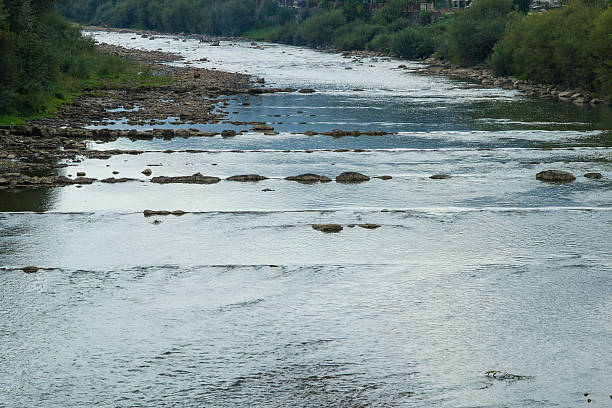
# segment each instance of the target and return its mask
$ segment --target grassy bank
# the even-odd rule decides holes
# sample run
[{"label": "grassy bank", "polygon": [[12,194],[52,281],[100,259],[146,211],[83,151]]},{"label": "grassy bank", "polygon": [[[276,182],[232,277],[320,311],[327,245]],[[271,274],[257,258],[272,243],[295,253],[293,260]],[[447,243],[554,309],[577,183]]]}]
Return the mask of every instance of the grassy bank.
[{"label": "grassy bank", "polygon": [[15,0],[0,0],[0,125],[22,124],[29,120],[51,115],[63,104],[73,102],[86,90],[94,89],[106,86],[119,86],[123,83],[146,86],[164,82],[163,78],[152,76],[146,68],[120,57],[100,52],[92,39],[82,37],[79,27],[59,15],[52,0],[25,1]]}]

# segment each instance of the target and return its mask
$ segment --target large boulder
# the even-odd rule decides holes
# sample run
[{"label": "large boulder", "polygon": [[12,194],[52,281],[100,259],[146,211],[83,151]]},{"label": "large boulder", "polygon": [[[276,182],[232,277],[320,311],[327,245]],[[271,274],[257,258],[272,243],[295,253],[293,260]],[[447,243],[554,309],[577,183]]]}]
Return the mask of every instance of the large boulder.
[{"label": "large boulder", "polygon": [[566,171],[558,170],[546,170],[536,174],[536,179],[539,180],[549,182],[555,182],[566,183],[571,182],[576,180],[576,177],[571,173]]},{"label": "large boulder", "polygon": [[342,173],[336,177],[336,182],[341,183],[359,183],[367,181],[371,180],[369,179],[371,178],[367,176],[357,172],[344,172]]}]

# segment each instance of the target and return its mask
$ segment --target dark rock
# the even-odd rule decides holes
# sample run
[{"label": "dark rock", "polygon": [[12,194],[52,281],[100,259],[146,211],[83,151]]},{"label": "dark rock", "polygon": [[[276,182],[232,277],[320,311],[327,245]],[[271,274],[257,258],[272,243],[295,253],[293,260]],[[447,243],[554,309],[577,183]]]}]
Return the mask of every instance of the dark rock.
[{"label": "dark rock", "polygon": [[451,175],[445,174],[438,174],[428,177],[431,179],[448,179],[452,177]]},{"label": "dark rock", "polygon": [[313,184],[319,182],[324,183],[331,182],[331,179],[325,176],[309,173],[305,173],[307,174],[303,174],[296,176],[290,176],[285,178],[285,180],[296,181],[303,184]]},{"label": "dark rock", "polygon": [[602,179],[603,177],[604,176],[600,173],[588,173],[584,174],[584,177],[592,179]]},{"label": "dark rock", "polygon": [[571,173],[566,171],[558,170],[546,170],[536,174],[536,179],[541,181],[554,182],[567,183],[576,180],[576,177]]},{"label": "dark rock", "polygon": [[359,227],[366,229],[376,229],[382,226],[378,224],[366,223],[364,224],[358,224]]},{"label": "dark rock", "polygon": [[105,183],[112,183],[110,184],[118,183],[122,183],[131,181],[135,181],[135,179],[129,178],[119,178],[109,177],[111,178],[107,178],[100,180],[100,182]]},{"label": "dark rock", "polygon": [[343,229],[342,225],[338,224],[313,224],[312,227],[313,229],[326,233],[336,233],[342,231]]},{"label": "dark rock", "polygon": [[225,180],[231,181],[248,182],[255,182],[268,179],[267,178],[267,177],[255,174],[248,174],[244,175],[237,175],[229,177]]},{"label": "dark rock", "polygon": [[84,172],[77,172],[76,175],[78,177],[85,177],[86,175],[86,173]]},{"label": "dark rock", "polygon": [[170,213],[172,212],[165,210],[144,210],[143,213],[145,217],[147,217],[157,215],[163,215],[163,216],[172,214]]},{"label": "dark rock", "polygon": [[388,175],[383,175],[381,176],[375,176],[374,178],[380,179],[383,180],[388,180],[392,179],[392,176]]},{"label": "dark rock", "polygon": [[39,271],[39,268],[35,266],[25,266],[27,267],[23,267],[22,270],[25,273],[35,273]]},{"label": "dark rock", "polygon": [[152,170],[147,168],[148,169],[143,170],[141,173],[146,176],[150,176],[152,174]]},{"label": "dark rock", "polygon": [[371,178],[367,176],[357,172],[344,172],[342,173],[336,177],[336,182],[341,183],[359,183],[367,181],[371,180],[369,179]]},{"label": "dark rock", "polygon": [[221,132],[221,136],[225,138],[230,137],[234,137],[237,133],[236,131],[232,130],[224,130]]},{"label": "dark rock", "polygon": [[214,184],[219,182],[220,178],[212,176],[204,176],[199,172],[189,176],[180,176],[174,177],[160,176],[152,178],[150,181],[154,183],[163,184],[175,183],[194,184]]},{"label": "dark rock", "polygon": [[312,93],[317,92],[313,89],[307,88],[305,89],[301,89],[297,92],[302,93]]}]

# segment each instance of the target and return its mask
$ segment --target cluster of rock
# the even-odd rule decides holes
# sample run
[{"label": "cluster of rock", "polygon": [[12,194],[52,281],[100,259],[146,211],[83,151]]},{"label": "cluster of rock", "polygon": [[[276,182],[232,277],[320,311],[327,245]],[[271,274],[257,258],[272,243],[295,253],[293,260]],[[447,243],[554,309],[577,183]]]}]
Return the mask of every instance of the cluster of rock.
[{"label": "cluster of rock", "polygon": [[30,176],[19,173],[5,173],[0,175],[0,188],[19,188],[37,186],[57,186],[78,185],[91,184],[97,179],[85,177],[77,177],[73,179],[65,176]]},{"label": "cluster of rock", "polygon": [[431,74],[452,76],[471,79],[485,86],[492,87],[497,87],[507,89],[515,89],[529,95],[540,97],[552,97],[562,101],[572,102],[580,105],[584,104],[599,105],[609,103],[588,93],[579,90],[565,89],[555,85],[536,83],[538,82],[517,79],[513,77],[496,77],[492,70],[480,67],[469,68],[457,66],[432,57],[424,61],[429,65],[424,71]]},{"label": "cluster of rock", "polygon": [[[547,182],[558,183],[568,183],[572,182],[576,180],[576,176],[569,172],[561,170],[546,170],[536,174],[536,179]],[[598,180],[603,178],[603,174],[595,172],[590,172],[583,175],[586,178]]]}]

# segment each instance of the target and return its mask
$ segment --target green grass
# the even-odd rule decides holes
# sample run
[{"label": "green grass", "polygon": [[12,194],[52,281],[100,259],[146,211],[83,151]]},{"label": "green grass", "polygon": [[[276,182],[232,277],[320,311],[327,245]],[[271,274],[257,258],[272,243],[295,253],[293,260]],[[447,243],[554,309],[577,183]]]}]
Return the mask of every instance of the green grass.
[{"label": "green grass", "polygon": [[255,40],[264,40],[270,38],[271,35],[279,30],[280,30],[281,26],[277,25],[273,25],[275,26],[264,27],[250,30],[242,34],[243,37],[249,38]]},{"label": "green grass", "polygon": [[87,80],[78,80],[67,77],[45,101],[43,111],[36,113],[27,113],[4,115],[0,115],[0,126],[21,125],[26,124],[28,121],[53,116],[62,105],[72,103],[85,94],[96,96],[105,96],[104,90],[150,87],[162,87],[172,84],[172,78],[165,74],[157,74],[149,67],[129,62],[122,67],[122,72],[104,75],[94,74]]}]

